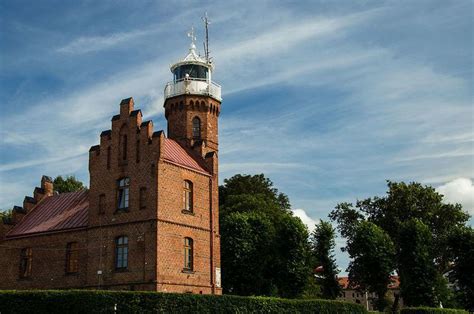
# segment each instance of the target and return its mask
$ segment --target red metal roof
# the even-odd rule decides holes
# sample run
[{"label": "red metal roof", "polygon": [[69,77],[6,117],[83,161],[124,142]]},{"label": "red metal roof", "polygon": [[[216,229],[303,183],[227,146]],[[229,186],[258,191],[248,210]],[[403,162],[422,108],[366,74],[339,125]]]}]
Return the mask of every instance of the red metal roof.
[{"label": "red metal roof", "polygon": [[[388,288],[391,289],[398,289],[399,287],[399,277],[397,276],[390,276],[390,283],[388,284]],[[348,277],[339,277],[338,280],[339,284],[342,288],[343,289],[350,289],[349,286],[349,281]],[[351,288],[353,289],[357,288],[356,286],[355,288]]]},{"label": "red metal roof", "polygon": [[169,138],[165,138],[164,145],[164,154],[163,152],[164,159],[171,163],[179,165],[202,173],[209,174],[204,168],[200,166],[198,162],[182,147],[175,141]]},{"label": "red metal roof", "polygon": [[82,190],[77,192],[65,193],[51,196],[44,199],[36,206],[16,225],[7,233],[6,237],[14,237],[39,233],[63,230],[76,228],[87,227],[88,223],[88,209],[89,205],[88,198],[88,190]]}]

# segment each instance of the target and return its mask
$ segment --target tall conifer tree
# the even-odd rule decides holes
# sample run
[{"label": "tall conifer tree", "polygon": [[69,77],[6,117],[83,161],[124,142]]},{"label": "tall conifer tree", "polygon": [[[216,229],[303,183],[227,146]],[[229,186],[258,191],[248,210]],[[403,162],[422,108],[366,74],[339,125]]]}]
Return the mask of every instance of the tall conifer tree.
[{"label": "tall conifer tree", "polygon": [[327,299],[336,299],[341,291],[337,278],[338,271],[334,255],[335,241],[335,230],[329,222],[321,221],[316,226],[316,227],[312,234],[312,253],[317,267],[321,266],[322,271],[318,273],[318,280],[321,285],[321,292],[323,297]]}]

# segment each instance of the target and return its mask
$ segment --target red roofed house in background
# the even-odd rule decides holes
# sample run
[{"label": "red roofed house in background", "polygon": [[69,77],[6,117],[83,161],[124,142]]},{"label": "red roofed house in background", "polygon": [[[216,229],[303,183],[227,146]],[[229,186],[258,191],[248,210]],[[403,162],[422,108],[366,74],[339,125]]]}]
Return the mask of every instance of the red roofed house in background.
[{"label": "red roofed house in background", "polygon": [[[366,307],[368,311],[375,311],[372,301],[377,297],[374,293],[368,293],[359,290],[355,287],[350,287],[348,277],[339,277],[338,280],[342,290],[340,297],[338,299],[345,301],[361,304]],[[398,276],[391,276],[391,281],[388,286],[388,291],[386,297],[394,301],[398,300],[398,308],[403,307],[403,303],[400,294],[400,284]]]},{"label": "red roofed house in background", "polygon": [[221,294],[220,271],[220,244],[218,218],[218,118],[221,108],[221,87],[210,80],[213,66],[208,57],[203,58],[197,54],[193,38],[187,57],[172,66],[173,81],[166,85],[164,107],[168,125],[167,138],[163,131],[153,132],[153,122],[142,120],[142,112],[134,108],[133,98],[121,100],[119,114],[112,117],[111,129],[100,133],[100,144],[90,148],[89,158],[90,190],[59,194],[55,193],[51,177],[43,176],[40,187],[35,188],[33,197],[24,197],[23,206],[15,206],[12,219],[0,222],[0,289],[67,289],[72,288],[142,290],[212,294]]}]

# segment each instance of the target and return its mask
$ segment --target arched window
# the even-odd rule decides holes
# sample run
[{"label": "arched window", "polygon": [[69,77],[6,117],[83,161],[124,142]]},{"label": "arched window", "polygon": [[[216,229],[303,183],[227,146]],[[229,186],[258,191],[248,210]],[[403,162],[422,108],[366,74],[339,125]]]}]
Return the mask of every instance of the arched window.
[{"label": "arched window", "polygon": [[124,209],[128,209],[129,205],[129,178],[126,177],[119,180],[118,181],[118,208],[119,210]]},{"label": "arched window", "polygon": [[20,278],[27,278],[31,276],[32,268],[32,248],[24,248],[21,250],[20,257]]},{"label": "arched window", "polygon": [[74,273],[78,272],[79,262],[79,255],[78,246],[77,242],[68,242],[66,248],[66,273]]},{"label": "arched window", "polygon": [[186,180],[184,181],[183,192],[183,204],[184,208],[183,210],[187,212],[193,212],[193,185],[191,181]]},{"label": "arched window", "polygon": [[121,236],[116,238],[115,243],[115,268],[118,270],[122,269],[126,269],[128,266],[128,237],[126,236]]},{"label": "arched window", "polygon": [[193,134],[193,138],[198,139],[202,138],[201,137],[201,122],[199,118],[198,117],[194,117],[192,121],[193,129],[192,128]]},{"label": "arched window", "polygon": [[192,271],[193,269],[193,239],[188,237],[184,238],[184,268],[185,270]]}]

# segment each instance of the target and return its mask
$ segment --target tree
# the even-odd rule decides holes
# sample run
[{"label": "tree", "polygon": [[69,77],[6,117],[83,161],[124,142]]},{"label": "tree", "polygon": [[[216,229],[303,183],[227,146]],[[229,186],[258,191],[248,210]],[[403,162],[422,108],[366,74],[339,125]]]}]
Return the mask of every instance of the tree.
[{"label": "tree", "polygon": [[313,232],[311,237],[312,243],[312,254],[315,261],[315,265],[322,268],[322,273],[320,273],[321,279],[321,292],[323,297],[327,299],[336,299],[339,295],[341,291],[341,288],[337,279],[338,271],[334,255],[335,241],[335,230],[329,222],[324,221],[320,221]]},{"label": "tree", "polygon": [[308,278],[311,274],[312,270],[309,263],[310,252],[308,240],[309,235],[307,228],[300,219],[289,214],[285,214],[278,222],[276,226],[277,233],[274,242],[274,246],[277,250],[278,254],[271,254],[271,257],[276,256],[274,267],[276,276],[274,280],[277,287],[279,296],[287,298],[293,298],[299,296],[303,293]]},{"label": "tree", "polygon": [[53,186],[54,184],[54,190],[58,192],[59,193],[63,193],[72,192],[80,190],[85,189],[85,188],[82,182],[76,179],[75,176],[67,176],[65,179],[61,176],[59,176],[54,179]]},{"label": "tree", "polygon": [[[385,197],[375,197],[357,201],[354,207],[351,203],[340,203],[330,214],[330,218],[338,223],[338,229],[344,237],[348,237],[359,222],[366,221],[371,222],[383,229],[394,243],[396,251],[396,268],[403,282],[403,274],[399,273],[401,268],[409,269],[402,264],[408,260],[402,259],[400,254],[401,248],[400,233],[404,224],[415,219],[427,226],[431,237],[431,245],[430,250],[437,272],[435,277],[440,278],[449,268],[450,263],[453,257],[449,245],[450,235],[456,230],[464,226],[469,218],[468,214],[462,210],[462,206],[458,204],[447,204],[443,202],[443,195],[436,192],[434,188],[416,183],[392,182],[388,181],[388,190]],[[442,280],[437,280],[435,292],[438,299],[442,299],[441,294],[444,289]],[[413,278],[421,282],[425,279],[419,278]]]},{"label": "tree", "polygon": [[7,209],[9,210],[0,210],[0,222],[3,218],[3,220],[7,220],[12,219],[13,214],[13,210],[11,209]]},{"label": "tree", "polygon": [[458,291],[456,291],[458,302],[467,310],[474,312],[474,229],[471,227],[461,227],[454,231],[449,239],[450,247],[453,257],[454,257],[452,271],[449,278],[453,280]]},{"label": "tree", "polygon": [[265,177],[264,174],[254,175],[244,175],[238,174],[230,178],[224,180],[224,185],[219,187],[219,204],[233,204],[228,198],[234,196],[252,196],[258,199],[262,199],[283,210],[289,211],[291,207],[288,197],[284,193],[280,193],[277,189],[273,187],[273,183],[270,179]]},{"label": "tree", "polygon": [[276,189],[268,178],[262,175],[236,175],[231,178],[224,180],[224,185],[219,187],[221,235],[222,267],[223,286],[226,293],[242,295],[271,295],[287,297],[293,297],[301,295],[310,274],[308,234],[306,227],[299,218],[293,216],[289,210],[290,204],[287,196]]},{"label": "tree", "polygon": [[272,262],[271,258],[272,254],[272,249],[267,243],[272,243],[275,235],[275,230],[270,220],[265,215],[254,212],[250,213],[244,212],[233,212],[221,219],[221,248],[222,278],[226,292],[239,295],[270,295],[274,289],[274,285],[270,270]]},{"label": "tree", "polygon": [[352,259],[348,267],[349,275],[349,281],[352,287],[360,289],[361,291],[374,292],[378,296],[374,303],[376,308],[381,312],[388,304],[386,300],[386,295],[391,278],[389,277],[395,266],[395,247],[389,236],[380,227],[370,222],[364,221],[357,224],[347,242],[347,251]]},{"label": "tree", "polygon": [[401,229],[399,238],[400,244],[399,267],[401,295],[404,301],[407,306],[437,306],[435,289],[437,278],[436,265],[435,267],[431,246],[433,241],[429,228],[422,222],[418,219],[413,219],[404,223]]}]

